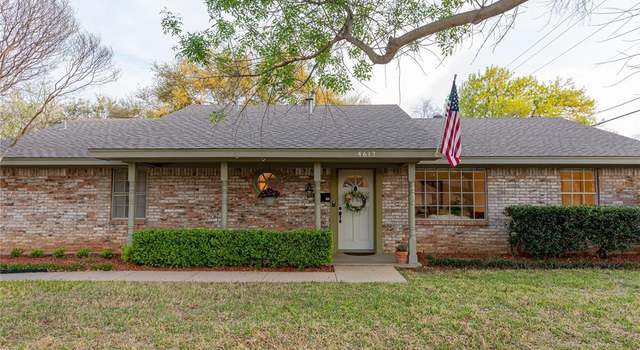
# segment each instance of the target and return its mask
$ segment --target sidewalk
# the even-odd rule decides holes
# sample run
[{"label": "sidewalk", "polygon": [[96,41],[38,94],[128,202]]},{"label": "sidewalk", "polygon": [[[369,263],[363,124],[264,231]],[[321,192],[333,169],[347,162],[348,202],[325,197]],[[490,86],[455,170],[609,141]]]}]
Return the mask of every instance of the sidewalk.
[{"label": "sidewalk", "polygon": [[33,273],[0,274],[0,281],[21,280],[50,280],[73,281],[125,281],[148,282],[248,282],[277,282],[281,283],[300,282],[339,282],[356,283],[371,282],[394,283],[406,283],[406,279],[391,266],[362,266],[340,265],[335,267],[335,272],[285,272],[235,271],[231,272],[223,271],[103,271],[81,272],[55,272]]}]

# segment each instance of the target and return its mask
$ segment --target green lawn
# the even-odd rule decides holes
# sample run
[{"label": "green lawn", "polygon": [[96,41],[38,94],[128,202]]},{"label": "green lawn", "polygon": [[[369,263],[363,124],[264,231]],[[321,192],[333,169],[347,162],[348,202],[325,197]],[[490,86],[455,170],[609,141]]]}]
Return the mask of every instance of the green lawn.
[{"label": "green lawn", "polygon": [[87,282],[0,282],[0,348],[168,348],[256,347],[263,348],[371,348],[611,348],[640,348],[640,271],[577,270],[533,271],[475,271],[450,270],[406,273],[409,284],[234,284]]}]

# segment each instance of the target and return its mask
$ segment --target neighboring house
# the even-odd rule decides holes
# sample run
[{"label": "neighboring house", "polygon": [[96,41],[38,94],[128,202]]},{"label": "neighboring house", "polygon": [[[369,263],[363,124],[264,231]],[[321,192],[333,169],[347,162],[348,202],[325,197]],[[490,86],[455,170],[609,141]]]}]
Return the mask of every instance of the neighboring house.
[{"label": "neighboring house", "polygon": [[[640,141],[559,119],[463,119],[462,166],[452,170],[435,152],[442,130],[443,119],[412,119],[396,105],[362,105],[358,106],[318,106],[310,113],[305,106],[249,106],[239,116],[237,109],[226,111],[224,120],[214,125],[209,121],[215,106],[191,106],[158,120],[100,120],[69,122],[31,133],[10,149],[0,165],[0,253],[7,254],[15,247],[43,249],[115,246],[123,245],[134,228],[155,227],[268,227],[272,228],[323,227],[334,231],[335,250],[392,253],[400,242],[408,242],[412,252],[471,255],[508,253],[509,249],[504,207],[514,204],[557,205],[595,204],[608,205],[638,205],[640,201]],[[358,213],[349,209],[345,198],[354,187],[367,196],[366,205]],[[274,188],[282,194],[271,207],[257,196],[265,188]],[[362,203],[351,196],[351,206],[357,209]],[[129,190],[128,179],[137,184]]]}]

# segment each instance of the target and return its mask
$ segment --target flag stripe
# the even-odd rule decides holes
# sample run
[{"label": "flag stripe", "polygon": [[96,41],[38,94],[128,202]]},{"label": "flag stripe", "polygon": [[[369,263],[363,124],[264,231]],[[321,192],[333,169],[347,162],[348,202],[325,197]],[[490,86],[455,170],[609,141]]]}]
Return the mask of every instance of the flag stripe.
[{"label": "flag stripe", "polygon": [[446,119],[440,146],[440,153],[446,157],[451,167],[455,167],[460,163],[461,155],[462,134],[461,131],[461,117],[459,111],[459,105],[456,86],[454,80],[452,87],[446,113]]}]

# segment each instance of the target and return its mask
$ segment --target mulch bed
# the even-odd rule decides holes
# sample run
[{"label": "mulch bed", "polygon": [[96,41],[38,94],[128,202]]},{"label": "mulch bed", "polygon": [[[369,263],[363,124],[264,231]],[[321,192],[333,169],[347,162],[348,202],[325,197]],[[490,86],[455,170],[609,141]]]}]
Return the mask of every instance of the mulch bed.
[{"label": "mulch bed", "polygon": [[[640,253],[629,253],[625,254],[612,254],[607,258],[603,259],[593,255],[583,254],[575,254],[563,257],[546,259],[547,261],[564,262],[568,263],[575,262],[613,263],[640,263]],[[515,256],[507,254],[503,255],[490,255],[492,256],[482,255],[459,254],[453,255],[446,255],[432,254],[439,258],[447,258],[447,257],[459,259],[478,259],[482,260],[501,259],[516,261],[535,261],[540,260],[529,257],[523,256]],[[418,259],[423,265],[426,261],[427,254],[418,253]]]},{"label": "mulch bed", "polygon": [[536,259],[529,257],[506,255],[485,256],[471,255],[443,255],[431,256],[424,254],[419,254],[418,258],[424,269],[463,269],[467,268],[474,269],[554,269],[563,268],[576,269],[591,268],[614,269],[640,269],[640,254],[634,253],[632,254],[621,254],[611,255],[607,258],[600,258],[596,256],[587,254],[576,254],[564,257],[544,259]]},{"label": "mulch bed", "polygon": [[0,256],[0,264],[14,265],[25,264],[30,264],[34,265],[43,264],[71,265],[78,264],[86,265],[88,271],[92,265],[109,264],[113,266],[112,271],[126,271],[130,270],[143,271],[250,271],[273,272],[333,272],[334,269],[332,265],[313,268],[309,268],[299,269],[295,267],[260,268],[240,266],[218,267],[169,268],[167,267],[155,267],[145,266],[124,262],[118,256],[108,259],[97,256],[93,256],[89,258],[79,258],[73,255],[68,255],[62,258],[57,258],[50,256],[35,258],[27,256],[16,257]]}]

